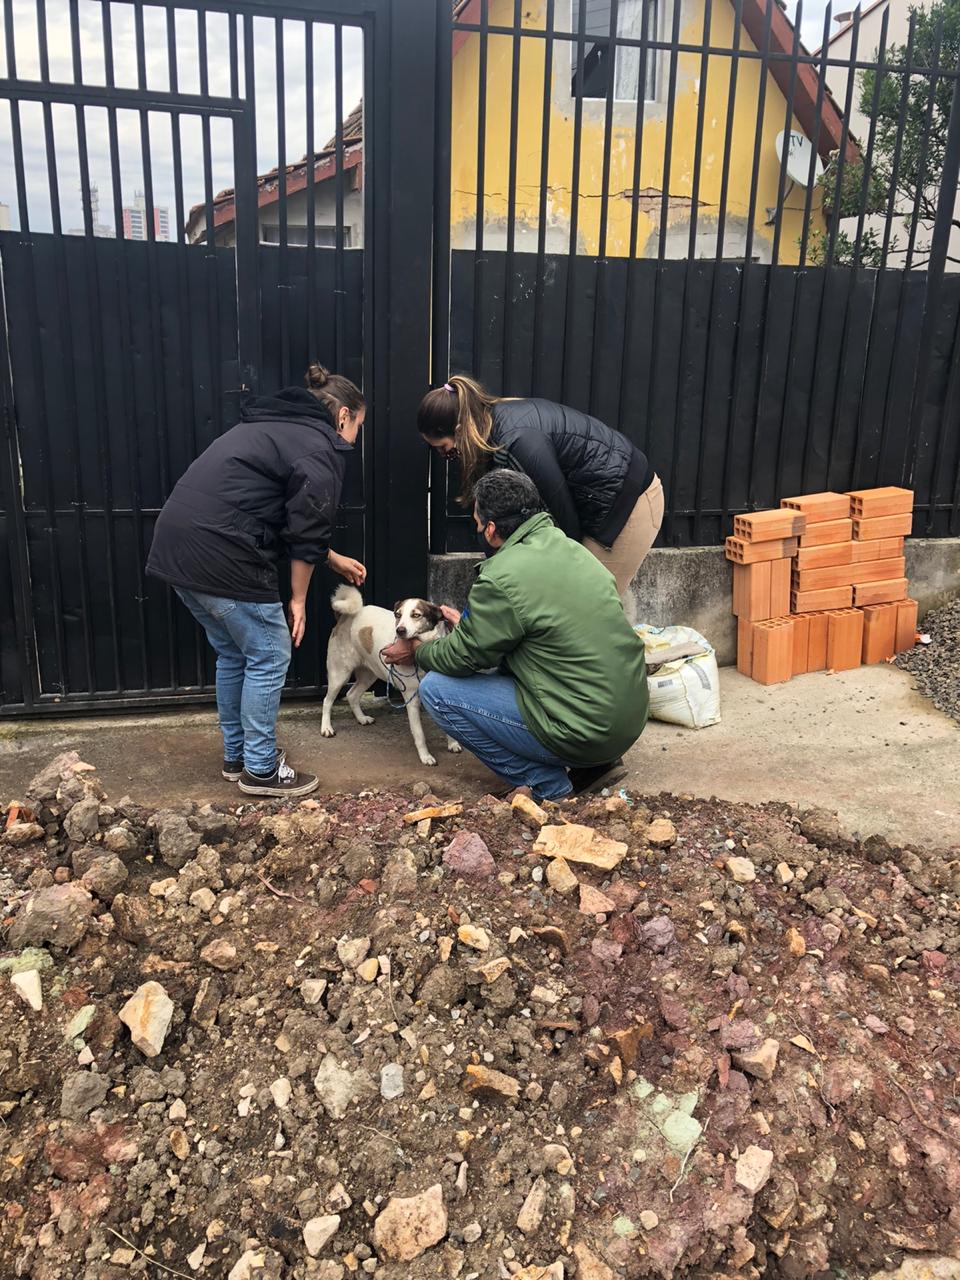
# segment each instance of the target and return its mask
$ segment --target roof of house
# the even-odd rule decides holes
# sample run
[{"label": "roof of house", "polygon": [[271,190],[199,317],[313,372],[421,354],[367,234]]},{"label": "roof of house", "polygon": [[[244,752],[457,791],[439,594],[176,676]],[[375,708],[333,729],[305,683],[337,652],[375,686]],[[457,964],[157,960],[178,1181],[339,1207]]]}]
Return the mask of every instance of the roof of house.
[{"label": "roof of house", "polygon": [[[861,9],[860,18],[862,28],[863,20],[889,3],[889,0],[874,0],[865,8]],[[826,44],[831,45],[836,41],[850,32],[854,25],[853,18],[841,25],[829,38]],[[818,56],[822,51],[822,45],[816,52],[814,56]]]},{"label": "roof of house", "polygon": [[[363,151],[363,104],[362,99],[344,120],[342,128],[343,170],[351,169],[361,164]],[[313,158],[314,183],[319,183],[335,175],[337,139],[335,134]],[[280,169],[277,167],[257,177],[258,207],[262,208],[278,201],[280,197]],[[228,188],[216,195],[213,202],[214,228],[231,224],[235,219],[235,188]],[[302,159],[285,167],[285,190],[288,197],[307,187],[310,163],[306,154]],[[205,203],[192,206],[186,226],[188,238],[191,230],[202,228],[205,216]]]}]

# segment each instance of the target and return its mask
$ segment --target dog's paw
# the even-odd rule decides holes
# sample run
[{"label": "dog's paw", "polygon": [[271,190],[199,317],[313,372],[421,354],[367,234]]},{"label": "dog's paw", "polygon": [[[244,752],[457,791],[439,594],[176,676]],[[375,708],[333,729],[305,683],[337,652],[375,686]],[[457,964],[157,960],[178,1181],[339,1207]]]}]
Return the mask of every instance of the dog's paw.
[{"label": "dog's paw", "polygon": [[425,766],[437,766],[437,759],[432,755],[426,754],[421,756],[421,763]]},{"label": "dog's paw", "polygon": [[447,749],[450,753],[454,753],[458,754],[462,752],[462,747],[460,743],[451,740],[447,745]]},{"label": "dog's paw", "polygon": [[328,738],[334,737],[336,732],[332,726],[321,726],[321,736]]},{"label": "dog's paw", "polygon": [[364,726],[369,725],[374,723],[374,718],[367,715],[362,715],[357,717],[358,723]]}]

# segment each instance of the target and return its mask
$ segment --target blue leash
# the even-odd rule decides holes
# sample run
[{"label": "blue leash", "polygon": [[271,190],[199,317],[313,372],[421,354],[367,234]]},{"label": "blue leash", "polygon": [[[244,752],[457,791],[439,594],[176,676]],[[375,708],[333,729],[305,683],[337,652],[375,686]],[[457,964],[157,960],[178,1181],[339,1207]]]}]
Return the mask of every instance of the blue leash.
[{"label": "blue leash", "polygon": [[[417,696],[418,692],[418,685],[407,699],[403,697],[406,692],[406,681],[396,670],[393,666],[383,662],[382,654],[385,650],[380,650],[380,661],[387,670],[386,691],[386,701],[391,710],[398,711],[404,711]],[[399,705],[391,700],[391,692],[394,688],[399,693],[401,700]],[[416,675],[416,667],[414,671],[408,674],[406,679],[410,679]]]}]

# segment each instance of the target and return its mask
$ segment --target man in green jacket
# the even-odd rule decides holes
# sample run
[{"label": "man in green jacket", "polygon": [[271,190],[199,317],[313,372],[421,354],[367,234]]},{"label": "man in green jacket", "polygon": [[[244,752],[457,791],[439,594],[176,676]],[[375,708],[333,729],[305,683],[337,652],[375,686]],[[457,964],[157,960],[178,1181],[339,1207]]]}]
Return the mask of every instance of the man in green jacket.
[{"label": "man in green jacket", "polygon": [[536,797],[553,799],[610,785],[625,774],[619,756],[639,738],[648,717],[648,695],[643,645],[626,619],[612,575],[583,546],[567,538],[544,511],[535,485],[523,474],[502,470],[489,472],[476,486],[474,516],[479,534],[493,553],[480,568],[462,617],[449,608],[443,611],[455,627],[449,635],[430,642],[398,642],[383,654],[388,662],[414,661],[426,673],[419,687],[420,701],[440,728],[474,753],[488,767],[514,786],[528,785]]}]

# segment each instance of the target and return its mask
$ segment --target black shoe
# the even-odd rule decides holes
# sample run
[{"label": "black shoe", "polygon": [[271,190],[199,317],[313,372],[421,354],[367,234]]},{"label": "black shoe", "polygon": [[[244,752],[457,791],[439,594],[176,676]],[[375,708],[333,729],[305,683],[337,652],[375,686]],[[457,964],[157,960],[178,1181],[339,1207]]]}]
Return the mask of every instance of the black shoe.
[{"label": "black shoe", "polygon": [[[233,782],[238,782],[244,769],[243,760],[231,761],[224,759],[222,769],[222,775],[224,779]],[[285,759],[285,752],[278,744],[278,763]]]},{"label": "black shoe", "polygon": [[593,794],[613,786],[628,775],[621,757],[611,762],[589,767],[571,767],[566,771],[571,782],[573,795]]},{"label": "black shoe", "polygon": [[251,773],[244,767],[238,781],[239,788],[243,793],[258,796],[297,797],[309,794],[317,788],[318,780],[317,776],[295,770],[281,758],[275,771],[265,778]]}]

